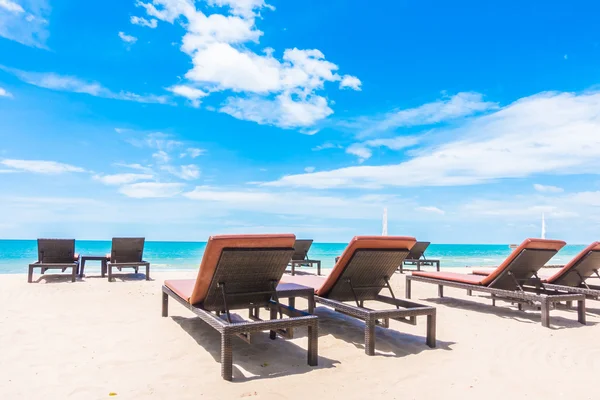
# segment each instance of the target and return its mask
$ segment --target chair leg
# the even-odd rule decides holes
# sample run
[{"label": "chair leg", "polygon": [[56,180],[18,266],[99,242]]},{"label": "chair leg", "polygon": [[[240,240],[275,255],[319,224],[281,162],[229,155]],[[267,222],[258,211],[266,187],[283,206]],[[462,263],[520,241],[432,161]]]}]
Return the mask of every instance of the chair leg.
[{"label": "chair leg", "polygon": [[29,265],[28,276],[28,283],[32,283],[33,275],[33,271],[34,267],[31,265]]},{"label": "chair leg", "polygon": [[[277,309],[273,306],[272,305],[269,307],[270,311],[270,319],[273,320],[277,319]],[[277,336],[276,331],[272,330],[271,329],[269,333],[269,337],[271,340],[275,340]]]},{"label": "chair leg", "polygon": [[313,325],[308,325],[308,366],[318,366],[318,324],[316,323]]},{"label": "chair leg", "polygon": [[223,379],[228,381],[232,381],[232,351],[231,334],[222,331],[221,336],[221,352],[220,356],[221,362],[221,374]]},{"label": "chair leg", "polygon": [[74,265],[72,268],[72,275],[71,282],[76,282],[76,279],[78,270],[78,266]]},{"label": "chair leg", "polygon": [[411,280],[407,278],[405,282],[405,296],[407,299],[411,299]]},{"label": "chair leg", "polygon": [[550,325],[550,319],[549,315],[550,309],[550,305],[548,301],[542,301],[541,304],[541,322],[543,327],[549,327]]},{"label": "chair leg", "polygon": [[103,279],[106,275],[107,269],[107,262],[106,260],[102,260],[101,263],[101,276]]},{"label": "chair leg", "polygon": [[139,271],[139,267],[137,266],[135,267],[134,268],[135,274],[137,275]]},{"label": "chair leg", "polygon": [[365,353],[370,356],[375,354],[375,329],[376,321],[373,317],[368,317],[365,321]]},{"label": "chair leg", "polygon": [[167,293],[163,292],[162,293],[162,317],[168,317],[168,297]]},{"label": "chair leg", "polygon": [[438,297],[442,298],[443,296],[444,298],[443,289],[443,285],[438,285]]},{"label": "chair leg", "polygon": [[431,348],[435,348],[436,346],[436,311],[434,310],[432,314],[428,315],[427,316],[427,329],[426,344]]},{"label": "chair leg", "polygon": [[317,264],[317,273],[320,277],[321,273],[321,261],[318,261]]},{"label": "chair leg", "polygon": [[315,302],[314,295],[309,295],[307,299],[308,303],[308,310],[307,310],[309,314],[314,314],[315,304]]},{"label": "chair leg", "polygon": [[578,300],[578,322],[579,322],[584,325],[586,325],[586,311],[585,300]]},{"label": "chair leg", "polygon": [[150,265],[148,265],[150,264],[146,265],[146,280],[149,281],[150,279]]},{"label": "chair leg", "polygon": [[109,264],[107,268],[108,268],[108,282],[112,282],[112,265]]}]

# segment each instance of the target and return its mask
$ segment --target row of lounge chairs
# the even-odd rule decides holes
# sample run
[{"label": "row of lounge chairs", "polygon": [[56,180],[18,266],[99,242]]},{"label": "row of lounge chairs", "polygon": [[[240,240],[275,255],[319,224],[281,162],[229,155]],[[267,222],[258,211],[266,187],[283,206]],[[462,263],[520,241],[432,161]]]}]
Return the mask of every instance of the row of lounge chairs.
[{"label": "row of lounge chairs", "polygon": [[[54,270],[58,269],[64,272],[68,269],[71,269],[71,281],[75,282],[78,274],[82,275],[85,259],[75,252],[75,239],[38,239],[38,259],[36,262],[29,264],[28,275],[28,282],[32,283],[34,269],[39,268],[42,275],[48,270]],[[104,256],[98,256],[86,257],[92,259],[102,261],[102,278],[108,272],[108,280],[111,281],[113,276],[113,268],[117,269],[121,272],[123,268],[132,268],[137,275],[139,267],[146,267],[146,280],[150,280],[150,263],[143,260],[143,254],[145,238],[112,238],[111,253]]]}]

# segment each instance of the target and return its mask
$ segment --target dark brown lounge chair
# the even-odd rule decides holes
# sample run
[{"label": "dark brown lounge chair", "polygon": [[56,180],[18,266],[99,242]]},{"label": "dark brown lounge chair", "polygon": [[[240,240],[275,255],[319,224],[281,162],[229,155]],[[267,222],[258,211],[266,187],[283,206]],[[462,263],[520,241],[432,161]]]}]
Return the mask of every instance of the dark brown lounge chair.
[{"label": "dark brown lounge chair", "polygon": [[418,241],[413,247],[408,255],[402,264],[400,264],[399,269],[400,273],[404,273],[404,271],[415,271],[412,269],[406,268],[406,266],[416,266],[416,271],[420,271],[422,266],[435,266],[437,271],[440,271],[440,260],[436,259],[427,259],[424,254],[426,250],[430,244],[430,242],[420,242]]},{"label": "dark brown lounge chair", "polygon": [[79,255],[75,253],[75,239],[37,239],[38,249],[38,261],[29,265],[28,276],[28,282],[31,283],[33,279],[33,274],[34,268],[40,268],[42,274],[51,269],[61,269],[64,273],[68,268],[72,268],[72,277],[71,281],[75,283],[79,265]]},{"label": "dark brown lounge chair", "polygon": [[296,239],[294,246],[294,253],[290,262],[292,276],[296,275],[295,274],[295,268],[303,266],[308,265],[312,267],[313,263],[317,265],[317,275],[321,275],[321,260],[312,260],[308,258],[308,252],[314,240],[308,239]]},{"label": "dark brown lounge chair", "polygon": [[[229,235],[213,236],[209,238],[196,280],[166,280],[162,288],[163,294],[162,317],[168,316],[168,296],[172,297],[180,303],[184,305],[221,334],[221,374],[224,380],[232,380],[232,349],[231,338],[235,335],[249,342],[251,332],[270,331],[270,338],[275,339],[277,332],[287,337],[285,329],[308,326],[308,365],[315,366],[318,361],[318,317],[279,303],[276,290],[278,284],[292,255],[295,236],[291,234],[280,235]],[[251,321],[246,321],[230,311],[243,309],[250,310]],[[267,307],[270,311],[270,320],[260,320],[258,311],[262,307]],[[290,318],[283,318],[282,314],[286,314]]]},{"label": "dark brown lounge chair", "polygon": [[488,275],[475,275],[447,272],[413,272],[411,276],[406,276],[406,297],[411,298],[411,285],[412,281],[437,284],[439,297],[443,297],[443,286],[467,289],[467,294],[471,295],[472,291],[490,293],[494,306],[496,298],[519,304],[519,310],[524,302],[540,306],[542,327],[550,327],[549,313],[552,305],[561,302],[578,301],[578,321],[585,325],[585,296],[581,294],[557,294],[544,288],[537,274],[539,269],[555,255],[566,243],[562,241],[539,239],[527,239],[515,249],[501,265]]},{"label": "dark brown lounge chair", "polygon": [[150,280],[150,263],[143,260],[143,253],[145,241],[145,238],[113,238],[111,253],[107,257],[108,281],[111,282],[113,277],[113,268],[117,268],[120,272],[124,268],[132,268],[137,275],[140,266],[144,266],[146,269],[146,280]]},{"label": "dark brown lounge chair", "polygon": [[[323,277],[300,275],[294,277],[286,276],[281,281],[315,287],[315,301],[342,313],[361,320],[365,322],[365,354],[375,355],[375,326],[388,328],[390,319],[415,325],[417,316],[427,316],[427,335],[426,342],[429,347],[436,347],[436,308],[396,298],[389,283],[390,278],[407,255],[416,240],[410,237],[378,236],[358,236],[353,238],[328,276]],[[393,306],[385,310],[374,310],[364,306],[364,301],[375,301]],[[380,295],[383,289],[389,290],[391,297]],[[356,304],[347,304],[352,301]]]},{"label": "dark brown lounge chair", "polygon": [[[600,299],[600,286],[587,284],[586,280],[592,277],[600,278],[600,242],[593,242],[579,253],[568,263],[562,268],[550,277],[541,280],[542,286],[547,290],[555,290],[560,293],[573,293],[584,294],[588,298],[597,300]],[[491,271],[475,269],[472,274],[485,276],[489,275]]]}]

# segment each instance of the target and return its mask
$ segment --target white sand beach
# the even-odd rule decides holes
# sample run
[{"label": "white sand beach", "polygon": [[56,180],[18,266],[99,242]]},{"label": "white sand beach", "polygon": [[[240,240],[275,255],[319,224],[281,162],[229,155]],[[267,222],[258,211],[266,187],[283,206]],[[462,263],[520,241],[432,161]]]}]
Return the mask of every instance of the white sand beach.
[{"label": "white sand beach", "polygon": [[[467,297],[464,291],[448,288],[444,299],[438,300],[436,286],[417,283],[413,284],[413,300],[438,307],[437,348],[431,349],[425,345],[425,319],[414,326],[392,321],[390,329],[377,328],[376,356],[364,355],[362,322],[341,315],[319,306],[315,312],[320,318],[319,367],[306,365],[306,331],[298,328],[294,340],[269,340],[268,333],[256,335],[253,346],[234,338],[234,381],[226,382],[220,376],[218,333],[179,304],[171,300],[169,317],[161,318],[161,283],[166,278],[195,278],[195,272],[153,273],[153,281],[126,279],[111,283],[94,275],[72,284],[67,278],[36,278],[37,283],[27,284],[25,275],[0,275],[0,395],[6,399],[235,399],[239,398],[272,399],[326,398],[341,399],[507,399],[597,399],[600,364],[600,302],[588,300],[587,327],[578,324],[576,312],[560,309],[551,311],[551,329],[542,328],[537,310],[521,312],[505,303],[493,308],[489,299],[481,296]],[[392,281],[398,296],[404,296],[404,276],[396,273]],[[303,300],[298,300],[298,307],[303,307]]]}]

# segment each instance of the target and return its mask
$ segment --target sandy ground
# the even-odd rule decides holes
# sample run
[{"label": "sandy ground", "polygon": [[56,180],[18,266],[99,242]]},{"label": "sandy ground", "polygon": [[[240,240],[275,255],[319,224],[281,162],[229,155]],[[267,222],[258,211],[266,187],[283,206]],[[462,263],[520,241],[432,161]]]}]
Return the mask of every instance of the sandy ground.
[{"label": "sandy ground", "polygon": [[[487,297],[466,297],[463,291],[446,288],[446,299],[436,299],[436,286],[417,283],[413,284],[413,298],[438,308],[438,347],[432,350],[425,345],[425,318],[413,327],[392,320],[390,329],[377,328],[376,356],[364,355],[362,323],[320,306],[315,312],[320,317],[319,367],[306,366],[306,330],[298,329],[294,340],[269,340],[268,333],[257,334],[253,346],[234,338],[234,382],[223,381],[220,376],[218,333],[176,302],[171,301],[169,318],[160,318],[161,284],[164,279],[194,277],[195,272],[183,273],[155,273],[151,282],[129,275],[112,284],[94,275],[72,284],[67,278],[42,278],[35,284],[27,284],[25,275],[0,275],[0,396],[5,399],[199,399],[235,399],[239,398],[272,399],[326,398],[341,399],[506,399],[597,399],[600,364],[600,302],[588,301],[588,327],[577,324],[575,311],[553,310],[551,314],[552,329],[541,328],[538,311],[520,312],[506,303],[494,308]],[[404,276],[397,274],[392,281],[398,295],[404,294]]]}]

